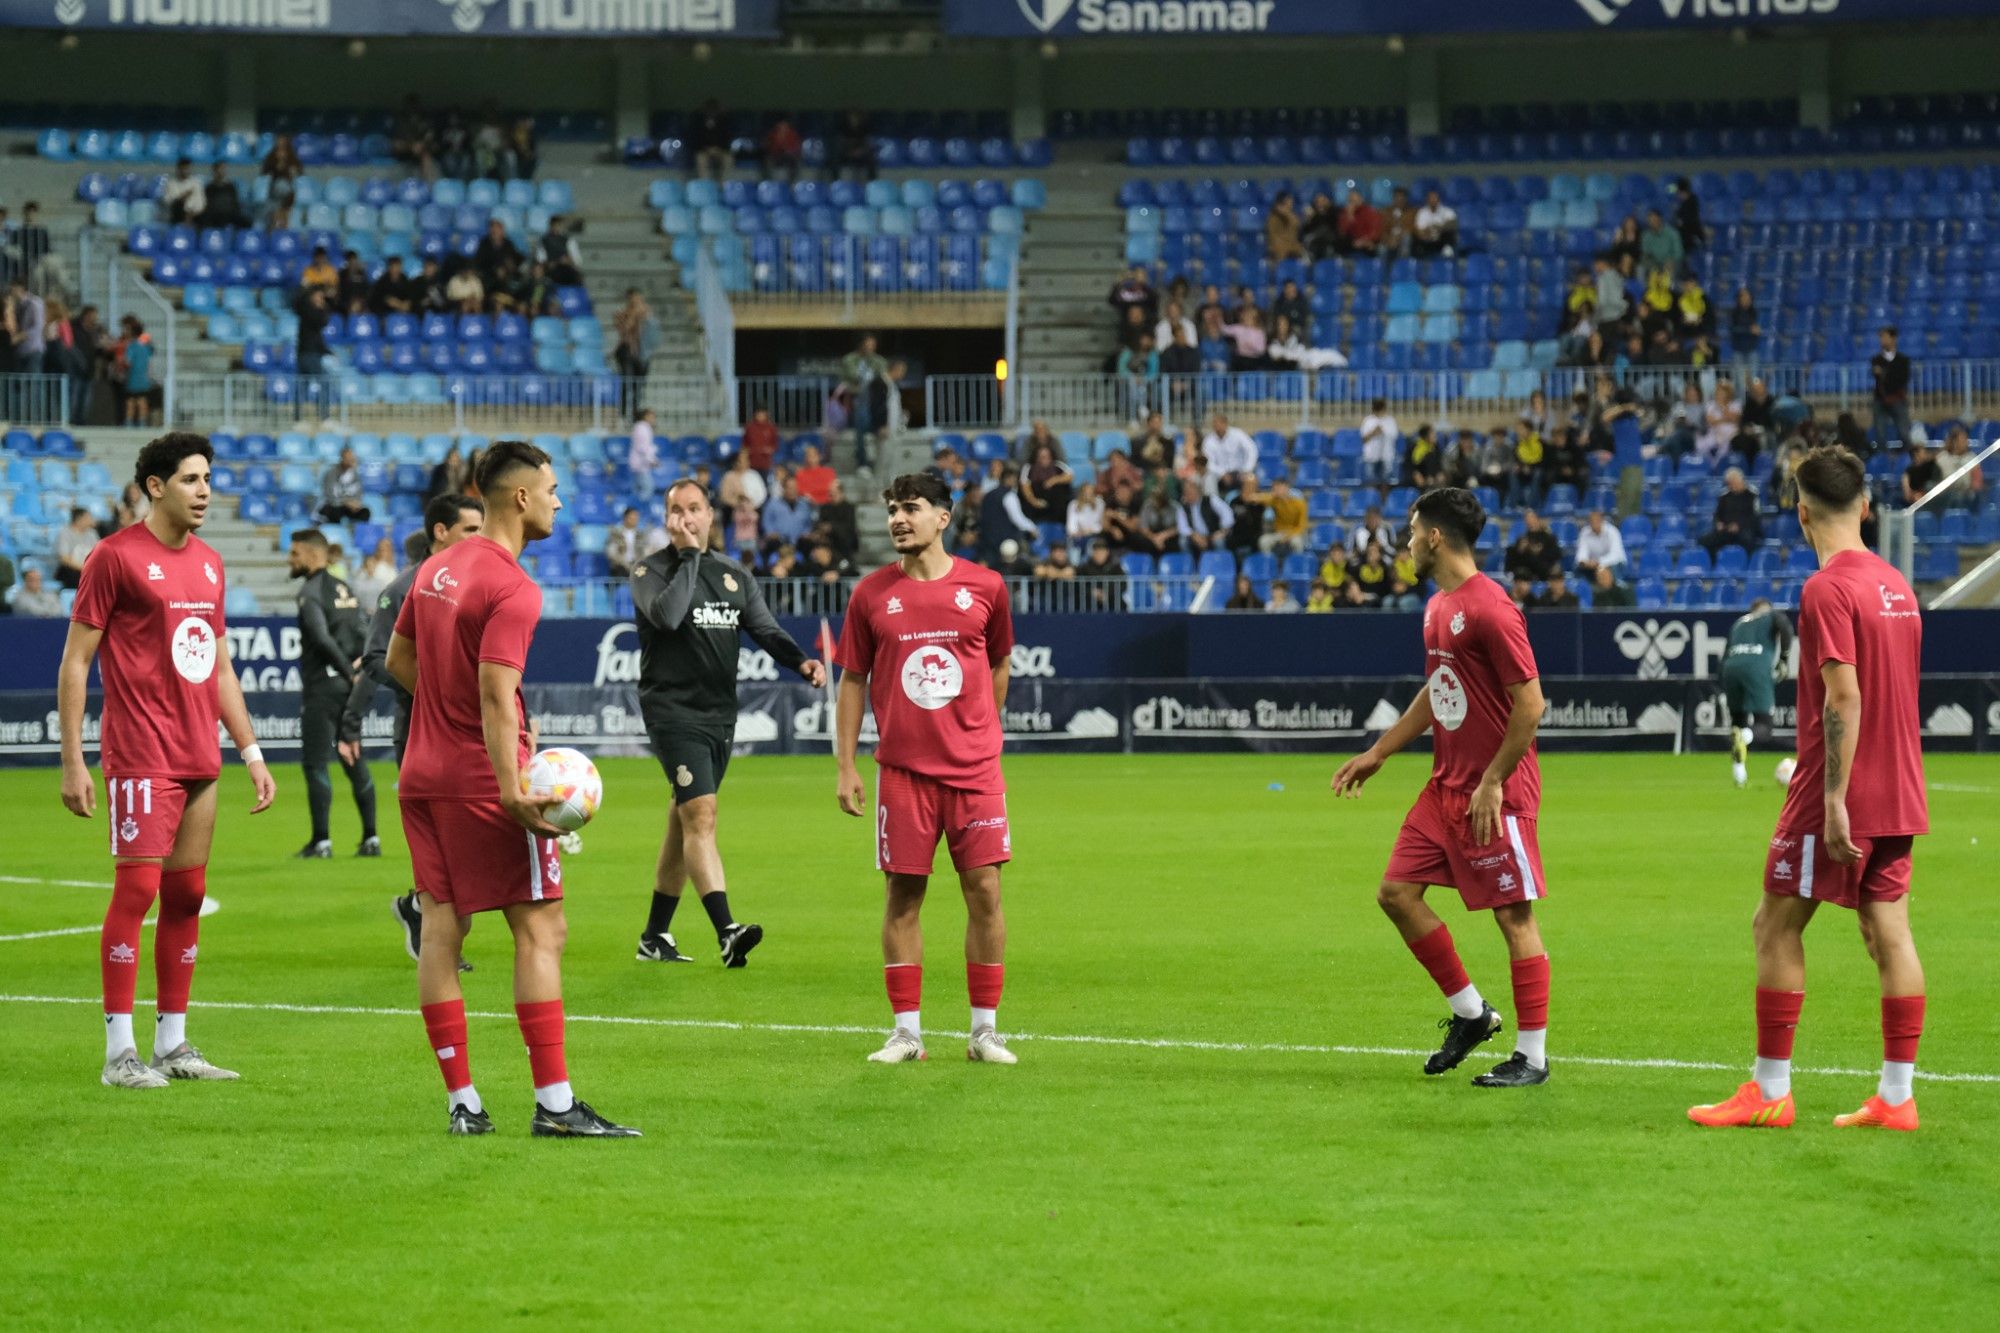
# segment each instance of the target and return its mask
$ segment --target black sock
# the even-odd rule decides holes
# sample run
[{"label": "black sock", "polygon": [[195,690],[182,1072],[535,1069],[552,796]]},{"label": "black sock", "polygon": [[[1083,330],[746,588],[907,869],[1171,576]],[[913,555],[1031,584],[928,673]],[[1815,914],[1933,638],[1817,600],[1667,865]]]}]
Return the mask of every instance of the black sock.
[{"label": "black sock", "polygon": [[655,892],[652,898],[648,920],[645,930],[646,935],[663,935],[669,932],[672,919],[680,901],[679,895],[668,895]]},{"label": "black sock", "polygon": [[702,895],[701,900],[719,937],[734,923],[730,911],[725,890]]}]

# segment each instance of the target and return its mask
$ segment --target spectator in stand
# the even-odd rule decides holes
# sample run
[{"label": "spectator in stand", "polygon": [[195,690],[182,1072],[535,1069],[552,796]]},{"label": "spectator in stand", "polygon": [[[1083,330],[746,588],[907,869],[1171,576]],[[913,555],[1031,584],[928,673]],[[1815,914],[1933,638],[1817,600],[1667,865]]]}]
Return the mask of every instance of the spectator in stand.
[{"label": "spectator in stand", "polygon": [[1257,595],[1251,582],[1247,575],[1239,573],[1235,579],[1234,588],[1231,595],[1224,605],[1225,611],[1262,611],[1265,607],[1264,600]]},{"label": "spectator in stand", "polygon": [[1865,460],[1871,457],[1876,451],[1876,442],[1867,430],[1862,428],[1852,412],[1842,412],[1837,415],[1834,431],[1834,442]]},{"label": "spectator in stand", "polygon": [[1194,311],[1193,317],[1196,323],[1199,336],[1207,336],[1200,331],[1205,328],[1211,313],[1215,316],[1219,324],[1227,320],[1229,311],[1216,284],[1210,283],[1204,286],[1202,300]]},{"label": "spectator in stand", "polygon": [[1310,586],[1307,600],[1303,608],[1304,613],[1323,613],[1332,611],[1339,605],[1338,596],[1335,589],[1319,579],[1315,579]]},{"label": "spectator in stand", "polygon": [[1585,528],[1578,534],[1574,560],[1575,572],[1599,594],[1599,600],[1616,589],[1625,579],[1627,555],[1620,529],[1610,523],[1602,508],[1589,511]]},{"label": "spectator in stand", "polygon": [[[1393,548],[1396,544],[1394,532],[1384,519],[1379,506],[1371,504],[1366,508],[1363,520],[1348,533],[1347,546],[1350,559],[1356,559],[1365,552],[1372,542],[1385,550]],[[1332,586],[1337,586],[1338,578],[1327,577],[1327,572],[1322,569],[1322,578]]]},{"label": "spectator in stand", "polygon": [[320,392],[330,350],[326,333],[332,313],[330,308],[331,294],[323,285],[311,285],[304,288],[294,307],[298,322],[295,346],[295,360],[300,381],[299,401],[302,408],[309,395]]},{"label": "spectator in stand", "polygon": [[[1183,321],[1172,344],[1160,350],[1158,356],[1160,377],[1184,377],[1199,373],[1202,368],[1202,354],[1195,342],[1192,327]],[[1184,387],[1173,390],[1177,396],[1184,396]]]},{"label": "spectator in stand", "polygon": [[1678,459],[1694,451],[1707,427],[1707,406],[1702,398],[1700,386],[1697,380],[1690,378],[1683,384],[1680,401],[1674,406],[1666,424],[1662,451],[1670,458]]},{"label": "spectator in stand", "polygon": [[1032,544],[1039,534],[1034,522],[1027,514],[1022,505],[1020,468],[1010,463],[1003,466],[997,483],[987,489],[982,496],[979,529],[980,562],[998,569],[1002,562],[1001,550],[1004,543]]},{"label": "spectator in stand", "polygon": [[1125,350],[1137,348],[1142,338],[1150,336],[1156,325],[1149,321],[1144,310],[1136,305],[1124,310],[1124,321],[1118,332],[1118,349]]},{"label": "spectator in stand", "polygon": [[760,149],[766,176],[792,181],[796,179],[800,165],[803,147],[803,139],[789,117],[780,112],[765,132],[760,144]]},{"label": "spectator in stand", "polygon": [[1023,511],[1036,524],[1060,524],[1065,522],[1074,491],[1074,474],[1057,455],[1057,450],[1052,444],[1045,443],[1035,446],[1021,477],[1020,486]]},{"label": "spectator in stand", "polygon": [[1176,440],[1164,424],[1162,413],[1156,409],[1147,414],[1142,429],[1132,436],[1131,458],[1139,469],[1146,471],[1172,467]]},{"label": "spectator in stand", "polygon": [[1795,509],[1798,501],[1797,467],[1803,462],[1808,450],[1803,438],[1795,436],[1786,442],[1775,461],[1768,479],[1768,491],[1779,511],[1783,512]]},{"label": "spectator in stand", "polygon": [[779,493],[769,498],[763,508],[761,515],[766,551],[772,551],[782,545],[796,545],[804,539],[816,523],[816,508],[801,493],[795,476],[786,475],[779,481]]},{"label": "spectator in stand", "polygon": [[462,492],[467,480],[467,468],[457,443],[452,443],[443,458],[432,468],[426,496],[427,501],[442,495],[450,495]]},{"label": "spectator in stand", "polygon": [[1090,609],[1102,611],[1124,610],[1126,575],[1107,538],[1100,536],[1090,542],[1086,558],[1078,573],[1085,587],[1086,603]]},{"label": "spectator in stand", "polygon": [[1873,386],[1873,418],[1870,433],[1877,445],[1885,449],[1909,441],[1911,436],[1911,419],[1908,404],[1908,396],[1911,379],[1911,362],[1899,351],[1899,330],[1893,326],[1884,325],[1878,333],[1879,350],[1870,363]]},{"label": "spectator in stand", "polygon": [[1034,578],[1049,582],[1073,582],[1078,576],[1078,567],[1072,562],[1068,546],[1058,543],[1051,547],[1046,555],[1032,564],[1031,571]]},{"label": "spectator in stand", "polygon": [[1159,304],[1158,294],[1152,286],[1146,265],[1135,263],[1124,278],[1114,284],[1107,299],[1114,310],[1120,327],[1130,321],[1127,311],[1135,306],[1141,310],[1144,322],[1150,326],[1156,321]]},{"label": "spectator in stand", "polygon": [[833,468],[825,464],[819,446],[807,443],[801,452],[801,463],[795,475],[800,492],[816,506],[825,504],[829,499],[837,477]]},{"label": "spectator in stand", "polygon": [[372,551],[362,562],[352,581],[352,589],[362,608],[372,609],[376,607],[381,594],[397,577],[399,566],[394,541],[389,535],[380,537]]},{"label": "spectator in stand", "polygon": [[831,585],[839,582],[844,573],[840,560],[829,542],[821,537],[814,537],[807,542],[805,547],[806,553],[795,572],[795,577]]},{"label": "spectator in stand", "polygon": [[837,177],[852,172],[860,174],[864,180],[874,180],[876,175],[876,151],[867,115],[857,110],[850,110],[845,115],[834,141],[834,150],[831,174]]},{"label": "spectator in stand", "polygon": [[12,611],[10,595],[16,584],[16,571],[13,561],[4,551],[0,551],[0,616],[10,615]]},{"label": "spectator in stand", "polygon": [[[1382,543],[1370,541],[1350,572],[1349,589],[1358,589],[1365,603],[1372,607],[1382,607],[1389,590],[1391,573]],[[1354,600],[1350,591],[1349,600]]]},{"label": "spectator in stand", "polygon": [[718,486],[718,500],[721,508],[739,522],[745,517],[741,511],[747,509],[753,546],[758,526],[756,519],[769,497],[769,490],[764,476],[751,466],[751,460],[746,450],[739,448],[731,458]]},{"label": "spectator in stand", "polygon": [[1515,462],[1513,446],[1505,431],[1497,429],[1489,433],[1477,451],[1476,484],[1496,490],[1504,496],[1512,490]]},{"label": "spectator in stand", "polygon": [[1903,471],[1901,481],[1902,502],[1906,506],[1913,505],[1939,487],[1945,478],[1943,469],[1922,437],[1912,439],[1908,452],[1909,462]]},{"label": "spectator in stand", "polygon": [[318,290],[324,292],[329,302],[337,302],[342,272],[331,261],[328,251],[322,246],[315,246],[308,263],[301,273],[299,286],[306,291]]},{"label": "spectator in stand", "polygon": [[1420,258],[1454,255],[1459,243],[1459,224],[1457,212],[1442,201],[1439,190],[1428,190],[1423,204],[1416,212],[1410,252]]},{"label": "spectator in stand", "polygon": [[1445,470],[1442,452],[1435,439],[1433,426],[1427,422],[1419,425],[1409,444],[1402,461],[1402,472],[1406,483],[1420,490],[1426,490],[1443,484]]},{"label": "spectator in stand", "polygon": [[855,440],[856,471],[864,477],[872,475],[869,452],[871,441],[879,441],[890,425],[889,403],[891,379],[888,362],[878,353],[875,336],[863,335],[855,350],[847,354],[841,362],[841,384],[850,397]]},{"label": "spectator in stand", "polygon": [[1168,300],[1163,313],[1153,329],[1155,347],[1163,351],[1177,342],[1184,331],[1189,343],[1193,342],[1195,331],[1193,321],[1184,315],[1181,303],[1176,300]]},{"label": "spectator in stand", "polygon": [[855,504],[846,498],[842,484],[836,477],[829,490],[829,499],[819,507],[816,528],[823,532],[843,567],[848,567],[858,554],[860,545],[858,515]]},{"label": "spectator in stand", "polygon": [[1736,373],[1747,385],[1755,382],[1762,339],[1762,328],[1753,293],[1747,285],[1740,285],[1729,315],[1729,346]]},{"label": "spectator in stand", "polygon": [[627,463],[635,493],[649,502],[656,493],[653,474],[662,461],[657,446],[653,409],[643,407],[635,415],[629,436]]},{"label": "spectator in stand", "polygon": [[1080,547],[1104,532],[1105,503],[1099,496],[1093,483],[1086,482],[1078,487],[1067,508],[1065,520],[1065,535],[1070,544]]},{"label": "spectator in stand", "polygon": [[1564,572],[1559,567],[1548,579],[1543,592],[1529,602],[1529,609],[1575,609],[1581,606],[1579,595],[1568,587]]},{"label": "spectator in stand", "polygon": [[1217,489],[1235,489],[1247,484],[1254,485],[1257,454],[1256,444],[1247,433],[1232,425],[1221,410],[1212,413],[1209,433],[1202,439],[1200,451],[1206,462],[1206,473],[1213,479]]},{"label": "spectator in stand", "polygon": [[1589,460],[1582,442],[1581,432],[1575,426],[1564,424],[1557,432],[1554,445],[1549,448],[1546,462],[1545,475],[1549,486],[1568,485],[1580,492],[1588,486],[1590,478]]},{"label": "spectator in stand", "polygon": [[1675,198],[1673,213],[1673,227],[1681,241],[1684,253],[1689,255],[1707,245],[1707,231],[1702,221],[1700,202],[1688,177],[1682,176],[1676,179],[1672,188]]},{"label": "spectator in stand", "polygon": [[0,367],[9,368],[21,373],[38,373],[42,371],[47,349],[47,311],[44,299],[29,289],[25,273],[17,270],[9,279],[6,300],[6,328],[11,354],[11,363],[0,358]]},{"label": "spectator in stand", "polygon": [[1696,540],[1712,557],[1723,547],[1736,546],[1754,552],[1761,540],[1761,522],[1756,493],[1747,486],[1741,469],[1731,467],[1725,475],[1725,489],[1716,502],[1711,528]]},{"label": "spectator in stand", "polygon": [[364,489],[356,455],[351,447],[343,447],[337,462],[329,466],[322,475],[320,504],[317,511],[319,518],[326,523],[365,522],[371,519],[371,511],[364,503]]},{"label": "spectator in stand", "polygon": [[1705,428],[1697,443],[1699,455],[1712,466],[1733,449],[1741,424],[1741,409],[1735,399],[1734,387],[1729,380],[1717,380],[1713,397],[1704,408]]},{"label": "spectator in stand", "polygon": [[471,133],[472,173],[475,178],[503,180],[511,179],[513,164],[507,149],[508,136],[496,105],[490,99],[482,109]]},{"label": "spectator in stand", "polygon": [[1668,336],[1674,327],[1676,296],[1670,271],[1663,269],[1654,269],[1648,272],[1641,297],[1639,313],[1640,326],[1648,340],[1649,360],[1653,348],[1663,345],[1675,360],[1669,364],[1679,364],[1680,352]]},{"label": "spectator in stand", "polygon": [[68,523],[58,532],[54,544],[57,580],[61,588],[74,589],[78,587],[85,562],[99,541],[98,531],[88,508],[76,507],[71,509]]},{"label": "spectator in stand", "polygon": [[[1939,503],[1950,509],[1965,509],[1977,512],[1983,507],[1987,482],[1982,469],[1972,466],[1954,483]],[[1947,477],[1969,464],[1973,457],[1968,432],[1964,426],[1955,424],[1948,428],[1942,455],[1936,460],[1941,472]]]},{"label": "spectator in stand", "polygon": [[771,419],[769,409],[761,406],[753,410],[752,419],[743,429],[740,453],[748,459],[749,466],[758,473],[768,475],[775,460],[779,444],[778,431]]},{"label": "spectator in stand", "polygon": [[411,313],[421,315],[445,313],[452,307],[447,292],[447,281],[437,258],[428,256],[423,259],[420,271],[408,278],[405,296]]},{"label": "spectator in stand", "polygon": [[1362,457],[1365,480],[1371,483],[1389,485],[1394,474],[1400,441],[1400,429],[1396,418],[1390,414],[1386,399],[1376,398],[1371,403],[1369,413],[1361,421]]},{"label": "spectator in stand", "polygon": [[1294,195],[1289,191],[1282,191],[1274,200],[1265,218],[1265,236],[1267,256],[1273,263],[1291,259],[1305,260],[1309,255],[1301,240],[1301,220],[1296,212]]},{"label": "spectator in stand", "polygon": [[698,108],[688,129],[687,140],[694,175],[710,177],[719,181],[727,175],[734,162],[731,146],[732,137],[729,119],[716,99],[710,98]]},{"label": "spectator in stand", "polygon": [[1180,501],[1176,511],[1176,533],[1180,550],[1192,555],[1225,548],[1235,518],[1230,506],[1217,497],[1205,494],[1201,485],[1192,479],[1182,483]]},{"label": "spectator in stand", "polygon": [[1155,350],[1152,333],[1141,330],[1136,346],[1121,347],[1115,359],[1114,369],[1124,403],[1124,413],[1127,417],[1136,418],[1158,400],[1158,383],[1162,374],[1160,354]]},{"label": "spectator in stand", "polygon": [[368,290],[367,305],[370,311],[380,317],[395,313],[411,313],[415,308],[410,283],[400,256],[391,256],[386,259],[382,275],[373,282]]},{"label": "spectator in stand", "polygon": [[1513,598],[1518,604],[1526,601],[1534,583],[1545,581],[1557,575],[1563,567],[1563,554],[1559,543],[1538,512],[1531,508],[1523,512],[1523,529],[1506,551],[1505,568],[1513,582]]},{"label": "spectator in stand", "polygon": [[1122,537],[1127,549],[1156,557],[1178,549],[1179,523],[1177,509],[1165,487],[1149,485],[1143,490],[1136,513],[1129,524],[1124,525]]},{"label": "spectator in stand", "polygon": [[51,297],[46,300],[44,325],[45,347],[41,368],[45,373],[63,375],[66,381],[64,419],[71,422],[81,422],[91,377],[91,361],[79,346],[76,320],[71,317],[65,304],[59,298]]},{"label": "spectator in stand", "polygon": [[1234,373],[1267,369],[1272,364],[1268,352],[1268,336],[1261,313],[1255,305],[1248,305],[1242,309],[1237,321],[1224,326],[1224,332],[1233,341],[1234,349],[1230,361],[1230,368]]},{"label": "spectator in stand", "polygon": [[614,366],[623,383],[624,394],[629,406],[636,408],[643,383],[649,372],[652,339],[658,326],[648,303],[638,287],[626,289],[624,301],[612,319],[616,340],[613,353]]},{"label": "spectator in stand", "polygon": [[45,586],[41,568],[31,565],[22,570],[20,587],[16,590],[12,604],[12,614],[25,617],[59,617],[65,614],[58,592]]},{"label": "spectator in stand", "polygon": [[1336,254],[1339,236],[1339,211],[1328,193],[1318,192],[1314,197],[1303,219],[1300,229],[1300,239],[1310,259],[1317,260]]},{"label": "spectator in stand", "polygon": [[535,123],[532,117],[522,116],[515,119],[508,133],[508,152],[511,156],[513,176],[517,179],[532,180],[537,175],[539,160],[539,143]]},{"label": "spectator in stand", "polygon": [[1446,447],[1444,461],[1446,476],[1445,484],[1469,489],[1481,483],[1478,477],[1480,444],[1474,431],[1468,428],[1460,428],[1451,444]]},{"label": "spectator in stand", "polygon": [[458,269],[446,283],[445,293],[451,308],[461,315],[471,315],[483,313],[486,303],[486,285],[477,266],[469,264]]},{"label": "spectator in stand", "polygon": [[280,133],[276,138],[271,149],[260,163],[259,176],[266,181],[266,201],[274,216],[281,214],[288,216],[295,200],[297,179],[304,174],[303,165],[296,151],[291,134]]},{"label": "spectator in stand", "polygon": [[550,282],[558,286],[577,286],[582,284],[581,255],[574,239],[574,229],[566,215],[553,215],[546,230],[536,243],[533,259],[541,264]]},{"label": "spectator in stand", "polygon": [[1417,574],[1414,557],[1405,541],[1395,548],[1391,565],[1391,597],[1409,596],[1416,599],[1415,604],[1403,607],[1403,609],[1417,609],[1421,606],[1424,580]]},{"label": "spectator in stand", "polygon": [[503,261],[511,260],[517,267],[524,258],[509,236],[501,219],[491,217],[474,253],[471,262],[486,285],[491,287],[501,271]]},{"label": "spectator in stand", "polygon": [[1641,239],[1641,266],[1650,280],[1653,273],[1665,272],[1670,280],[1679,273],[1685,256],[1685,245],[1680,233],[1667,227],[1664,217],[1658,209],[1648,210],[1646,227]]},{"label": "spectator in stand", "polygon": [[213,166],[210,178],[203,190],[203,206],[199,215],[199,225],[205,229],[234,228],[248,228],[252,223],[243,208],[239,190],[223,162],[217,161]]},{"label": "spectator in stand", "polygon": [[1273,480],[1268,489],[1254,490],[1246,489],[1242,496],[1248,502],[1264,506],[1270,513],[1269,529],[1263,533],[1257,545],[1266,553],[1299,553],[1307,550],[1309,529],[1307,501],[1294,491],[1288,478],[1281,476]]},{"label": "spectator in stand", "polygon": [[1532,429],[1523,429],[1515,435],[1513,442],[1514,462],[1511,484],[1507,498],[1510,506],[1526,507],[1542,503],[1547,484],[1547,444],[1539,432]]},{"label": "spectator in stand", "polygon": [[426,113],[417,94],[407,95],[393,123],[391,133],[391,155],[393,159],[411,165],[427,180],[434,180],[439,172],[435,158],[436,136],[430,116]]},{"label": "spectator in stand", "polygon": [[206,192],[202,181],[193,174],[191,161],[184,157],[176,162],[173,174],[167,181],[161,195],[169,223],[193,225],[197,224],[206,208]]},{"label": "spectator in stand", "polygon": [[1399,186],[1393,189],[1391,205],[1383,212],[1380,253],[1387,257],[1402,257],[1411,254],[1416,230],[1416,211],[1410,203],[1407,188]]},{"label": "spectator in stand", "polygon": [[1383,223],[1381,215],[1365,201],[1358,189],[1350,189],[1339,217],[1336,249],[1338,253],[1351,256],[1375,256],[1379,251],[1382,237]]},{"label": "spectator in stand", "polygon": [[1275,326],[1266,350],[1267,357],[1272,364],[1296,366],[1302,370],[1315,370],[1344,367],[1348,364],[1346,356],[1334,349],[1312,347],[1301,337],[1297,328],[1286,314],[1275,316]]},{"label": "spectator in stand", "polygon": [[1697,278],[1690,274],[1683,279],[1675,298],[1673,317],[1676,336],[1686,343],[1691,343],[1698,338],[1712,337],[1714,330],[1714,314],[1708,302],[1706,293]]},{"label": "spectator in stand", "polygon": [[1295,279],[1286,278],[1272,304],[1271,313],[1274,328],[1279,319],[1288,320],[1294,329],[1303,330],[1310,327],[1312,320],[1310,303]]},{"label": "spectator in stand", "polygon": [[1198,346],[1199,367],[1204,372],[1227,372],[1235,352],[1235,344],[1226,331],[1223,312],[1217,307],[1207,307],[1202,317]]},{"label": "spectator in stand", "polygon": [[1608,254],[1600,254],[1593,261],[1592,286],[1592,299],[1599,327],[1616,329],[1623,325],[1632,310],[1624,281]]},{"label": "spectator in stand", "polygon": [[353,249],[344,254],[344,264],[340,271],[337,293],[337,305],[342,312],[350,314],[365,310],[373,285],[367,266]]}]

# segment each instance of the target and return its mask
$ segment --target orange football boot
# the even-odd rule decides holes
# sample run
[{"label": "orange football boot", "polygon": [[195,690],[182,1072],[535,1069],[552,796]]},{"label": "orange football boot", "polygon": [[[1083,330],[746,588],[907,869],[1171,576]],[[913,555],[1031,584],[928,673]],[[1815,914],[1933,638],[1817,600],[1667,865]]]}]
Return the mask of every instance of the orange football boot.
[{"label": "orange football boot", "polygon": [[1790,1127],[1795,1121],[1795,1105],[1790,1093],[1779,1099],[1767,1101],[1755,1079],[1741,1085],[1730,1098],[1720,1103],[1690,1107],[1688,1113],[1689,1119],[1698,1124],[1711,1127]]},{"label": "orange football boot", "polygon": [[1875,1127],[1907,1132],[1916,1130],[1920,1125],[1914,1096],[1893,1107],[1877,1096],[1870,1096],[1858,1111],[1834,1116],[1834,1124],[1839,1127]]}]

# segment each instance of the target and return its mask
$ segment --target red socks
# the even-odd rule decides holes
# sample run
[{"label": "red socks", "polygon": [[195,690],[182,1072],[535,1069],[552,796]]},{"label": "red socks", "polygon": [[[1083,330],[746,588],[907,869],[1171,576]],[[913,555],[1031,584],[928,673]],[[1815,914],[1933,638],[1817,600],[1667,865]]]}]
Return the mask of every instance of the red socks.
[{"label": "red socks", "polygon": [[564,1009],[562,999],[548,1001],[515,1004],[517,1019],[528,1053],[533,1084],[538,1089],[567,1082],[564,1048]]},{"label": "red socks", "polygon": [[422,1006],[421,1011],[431,1045],[437,1057],[448,1093],[457,1092],[472,1085],[464,1005],[461,999]]},{"label": "red socks", "polygon": [[885,986],[893,1014],[901,1014],[919,1010],[921,1006],[922,966],[917,964],[891,964],[884,967]]},{"label": "red socks", "polygon": [[[1755,1003],[1757,1030],[1757,1056],[1762,1059],[1790,1061],[1792,1055],[1796,1028],[1801,1014],[1804,996],[1804,991],[1781,991],[1756,988]],[[1884,1004],[1884,1024],[1887,1031],[1887,1000]],[[1918,996],[1919,1016],[1922,1002]]]},{"label": "red socks", "polygon": [[1881,1001],[1881,1018],[1884,1041],[1884,1061],[1915,1064],[1924,1019],[1926,999],[1923,994],[1911,996],[1884,997]]},{"label": "red socks", "polygon": [[1464,991],[1471,983],[1453,943],[1448,927],[1440,924],[1435,930],[1416,940],[1408,942],[1409,949],[1429,973],[1443,994],[1448,997]]},{"label": "red socks", "polygon": [[1550,968],[1548,956],[1544,954],[1531,958],[1515,960],[1511,964],[1511,980],[1517,1032],[1533,1032],[1547,1028],[1550,988]]},{"label": "red socks", "polygon": [[967,981],[970,1007],[975,1010],[996,1010],[999,1006],[1002,994],[1004,977],[1004,964],[967,963]]},{"label": "red socks", "polygon": [[163,872],[159,864],[131,862],[115,865],[113,891],[101,934],[100,961],[105,1013],[130,1015],[133,1009],[142,922],[160,890]]},{"label": "red socks", "polygon": [[198,949],[199,913],[205,894],[205,866],[165,872],[160,876],[155,946],[155,962],[159,1012],[167,1014],[186,1013]]}]

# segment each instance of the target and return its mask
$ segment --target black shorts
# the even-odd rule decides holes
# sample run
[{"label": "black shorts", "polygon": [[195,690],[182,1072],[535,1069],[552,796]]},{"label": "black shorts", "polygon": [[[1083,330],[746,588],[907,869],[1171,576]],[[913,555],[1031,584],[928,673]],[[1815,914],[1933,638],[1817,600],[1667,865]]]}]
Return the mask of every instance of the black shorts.
[{"label": "black shorts", "polygon": [[343,682],[333,682],[326,686],[307,687],[302,694],[301,739],[301,763],[307,767],[320,767],[330,765],[336,758],[335,746],[347,697],[347,689]]},{"label": "black shorts", "polygon": [[654,723],[649,726],[649,742],[667,777],[676,803],[717,794],[726,774],[733,743],[733,728],[725,730],[717,727]]}]

